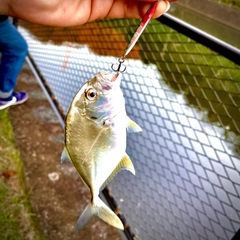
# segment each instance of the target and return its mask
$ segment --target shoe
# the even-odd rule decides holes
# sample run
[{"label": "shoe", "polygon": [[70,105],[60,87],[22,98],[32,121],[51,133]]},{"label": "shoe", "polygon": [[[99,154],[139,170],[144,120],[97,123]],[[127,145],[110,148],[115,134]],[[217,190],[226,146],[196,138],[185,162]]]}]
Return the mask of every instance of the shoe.
[{"label": "shoe", "polygon": [[26,102],[28,98],[28,94],[25,92],[13,92],[11,96],[7,98],[0,98],[0,110],[4,109],[10,106],[20,104]]}]

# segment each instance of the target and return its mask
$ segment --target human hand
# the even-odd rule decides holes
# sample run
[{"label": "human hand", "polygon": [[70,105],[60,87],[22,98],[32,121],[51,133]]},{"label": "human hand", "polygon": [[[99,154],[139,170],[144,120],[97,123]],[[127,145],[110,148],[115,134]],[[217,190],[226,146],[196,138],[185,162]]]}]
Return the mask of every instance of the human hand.
[{"label": "human hand", "polygon": [[[12,16],[33,23],[52,26],[70,26],[79,25],[96,20],[106,18],[142,18],[151,5],[155,0],[1,0],[0,10],[0,14]],[[169,8],[169,3],[177,0],[160,0],[159,2],[153,18],[159,17],[161,15]]]}]

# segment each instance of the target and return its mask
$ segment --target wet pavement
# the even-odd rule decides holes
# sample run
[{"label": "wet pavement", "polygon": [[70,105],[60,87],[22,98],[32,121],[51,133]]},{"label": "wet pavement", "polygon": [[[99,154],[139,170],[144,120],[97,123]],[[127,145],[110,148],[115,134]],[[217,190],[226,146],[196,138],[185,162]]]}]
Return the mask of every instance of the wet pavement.
[{"label": "wet pavement", "polygon": [[20,152],[24,166],[25,178],[34,214],[36,214],[40,230],[47,240],[58,240],[62,239],[67,240],[84,239],[88,240],[93,239],[121,239],[118,231],[99,220],[94,220],[83,230],[76,234],[74,230],[75,224],[78,218],[90,199],[90,194],[79,178],[77,173],[71,163],[64,163],[60,165],[59,161],[63,146],[63,130],[60,125],[56,116],[26,62],[19,76],[17,88],[18,91],[27,91],[29,95],[29,100],[24,104],[10,108],[10,116],[14,131],[16,144]]}]

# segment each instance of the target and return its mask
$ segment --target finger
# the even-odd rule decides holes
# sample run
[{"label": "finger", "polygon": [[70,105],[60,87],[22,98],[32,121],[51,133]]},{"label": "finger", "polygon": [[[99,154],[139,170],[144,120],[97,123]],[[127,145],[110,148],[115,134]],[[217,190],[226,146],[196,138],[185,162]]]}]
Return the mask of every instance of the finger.
[{"label": "finger", "polygon": [[[124,4],[123,5],[123,1],[117,1],[119,0],[115,1],[114,2],[111,9],[108,13],[107,18],[142,18],[150,7],[154,1],[132,1],[126,0]],[[156,18],[160,16],[169,9],[170,5],[169,1],[161,0],[158,3],[156,10],[152,18]]]},{"label": "finger", "polygon": [[[169,1],[159,1],[156,9],[154,14],[153,14],[152,18],[156,18],[160,17],[163,13],[167,12],[170,8],[170,4]],[[143,17],[148,10],[152,4],[153,3],[145,3],[145,4],[141,6],[139,13],[140,12],[141,19]]]}]

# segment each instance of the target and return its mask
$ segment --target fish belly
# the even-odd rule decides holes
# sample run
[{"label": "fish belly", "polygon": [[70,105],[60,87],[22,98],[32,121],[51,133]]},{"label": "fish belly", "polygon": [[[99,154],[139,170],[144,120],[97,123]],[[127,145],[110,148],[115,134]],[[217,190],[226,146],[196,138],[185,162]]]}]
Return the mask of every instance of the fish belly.
[{"label": "fish belly", "polygon": [[113,126],[103,127],[99,127],[92,121],[81,116],[76,119],[76,117],[68,123],[68,127],[66,130],[66,147],[73,163],[78,172],[82,179],[88,187],[92,190],[98,191],[101,186],[116,167],[124,155],[126,147],[126,128],[123,126],[122,121],[116,121]]}]

